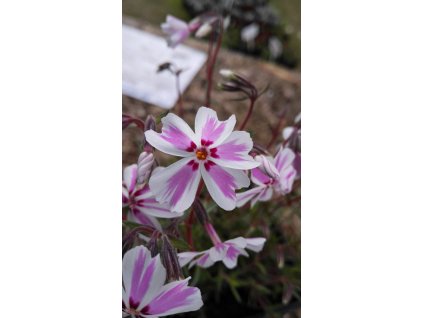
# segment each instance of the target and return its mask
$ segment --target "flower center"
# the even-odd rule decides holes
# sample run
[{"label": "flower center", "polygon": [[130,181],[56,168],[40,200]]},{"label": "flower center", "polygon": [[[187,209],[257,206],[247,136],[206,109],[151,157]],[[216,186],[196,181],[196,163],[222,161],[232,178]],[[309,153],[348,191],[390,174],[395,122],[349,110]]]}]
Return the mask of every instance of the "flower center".
[{"label": "flower center", "polygon": [[201,160],[205,160],[206,159],[208,154],[206,149],[204,148],[202,148],[195,151],[197,159]]}]

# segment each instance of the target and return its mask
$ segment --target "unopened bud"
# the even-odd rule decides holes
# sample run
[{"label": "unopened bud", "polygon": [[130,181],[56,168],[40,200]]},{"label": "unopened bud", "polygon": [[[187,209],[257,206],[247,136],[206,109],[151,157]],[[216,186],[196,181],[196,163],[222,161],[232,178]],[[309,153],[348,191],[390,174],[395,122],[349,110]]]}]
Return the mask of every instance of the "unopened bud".
[{"label": "unopened bud", "polygon": [[[151,130],[156,131],[156,123],[155,119],[152,115],[148,115],[145,121],[145,127],[144,131],[147,132],[145,131]],[[149,152],[152,153],[154,148],[145,140],[144,141],[144,146],[143,148],[145,152]]]},{"label": "unopened bud", "polygon": [[193,204],[193,208],[196,216],[198,220],[203,226],[207,223],[208,223],[208,216],[206,211],[203,205],[199,199],[196,199]]},{"label": "unopened bud", "polygon": [[235,77],[235,73],[232,71],[228,69],[221,69],[219,72],[219,74],[225,78],[230,79],[236,78]]},{"label": "unopened bud", "polygon": [[270,157],[267,157],[263,155],[258,155],[253,158],[256,160],[256,161],[261,163],[261,164],[258,168],[264,173],[268,175],[270,177],[274,179],[278,179],[279,177],[279,173],[277,169],[274,164],[270,161]]},{"label": "unopened bud", "polygon": [[152,235],[152,237],[151,237],[146,245],[146,247],[150,250],[151,254],[152,258],[153,257],[159,254],[159,249],[157,235]]},{"label": "unopened bud", "polygon": [[152,115],[148,115],[145,121],[145,131],[152,130],[156,131],[156,123],[155,119]]},{"label": "unopened bud", "polygon": [[140,155],[138,159],[137,168],[137,183],[141,184],[146,183],[151,173],[152,168],[154,163],[154,157],[152,153],[150,153],[143,151]]},{"label": "unopened bud", "polygon": [[212,30],[212,25],[211,27],[210,23],[203,23],[198,29],[195,34],[195,37],[200,38],[207,36]]},{"label": "unopened bud", "polygon": [[183,279],[184,277],[181,270],[177,254],[175,249],[170,242],[167,236],[165,234],[162,238],[163,243],[162,248],[161,256],[163,264],[166,269],[167,275],[167,280],[171,281],[176,280]]}]

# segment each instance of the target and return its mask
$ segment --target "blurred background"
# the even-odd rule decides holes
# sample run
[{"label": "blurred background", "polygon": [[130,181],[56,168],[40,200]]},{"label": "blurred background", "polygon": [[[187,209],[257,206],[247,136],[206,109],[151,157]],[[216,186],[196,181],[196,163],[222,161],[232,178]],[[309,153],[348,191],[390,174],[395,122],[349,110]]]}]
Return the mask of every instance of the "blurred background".
[{"label": "blurred background", "polygon": [[[231,17],[230,27],[225,34],[223,46],[258,57],[271,60],[291,68],[300,69],[300,43],[301,31],[300,0],[192,0],[123,0],[123,15],[139,19],[154,25],[159,26],[161,22],[165,21],[166,15],[170,14],[187,21],[199,14],[209,11],[218,12]],[[242,29],[250,25],[257,25],[261,29],[256,37],[254,47],[248,47],[241,37]]]}]

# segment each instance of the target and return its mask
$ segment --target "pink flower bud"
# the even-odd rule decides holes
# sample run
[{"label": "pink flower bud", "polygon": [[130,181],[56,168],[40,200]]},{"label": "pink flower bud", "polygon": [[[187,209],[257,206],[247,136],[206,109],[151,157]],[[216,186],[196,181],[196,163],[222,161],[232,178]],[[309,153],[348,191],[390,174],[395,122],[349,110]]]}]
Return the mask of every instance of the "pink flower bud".
[{"label": "pink flower bud", "polygon": [[263,155],[256,155],[254,159],[258,162],[262,163],[261,164],[258,168],[259,169],[270,177],[274,179],[278,179],[280,176],[279,172],[275,166],[270,160],[270,157],[267,157]]},{"label": "pink flower bud", "polygon": [[163,242],[161,255],[162,257],[163,264],[166,269],[167,275],[167,279],[171,281],[175,280],[184,279],[175,248],[174,248],[165,234],[162,238]]},{"label": "pink flower bud", "polygon": [[137,183],[140,184],[147,182],[148,179],[151,173],[152,167],[154,163],[154,157],[152,153],[144,152],[142,152],[139,157],[138,159],[137,170]]}]

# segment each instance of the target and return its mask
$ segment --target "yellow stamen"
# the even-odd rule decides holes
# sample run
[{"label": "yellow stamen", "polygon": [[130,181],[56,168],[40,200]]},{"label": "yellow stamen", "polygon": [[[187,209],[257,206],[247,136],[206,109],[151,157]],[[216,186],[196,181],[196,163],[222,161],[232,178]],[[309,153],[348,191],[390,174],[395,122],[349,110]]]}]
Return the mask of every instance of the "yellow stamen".
[{"label": "yellow stamen", "polygon": [[208,155],[206,150],[204,149],[200,149],[196,151],[196,155],[197,159],[201,160],[205,160],[207,158],[207,154]]}]

